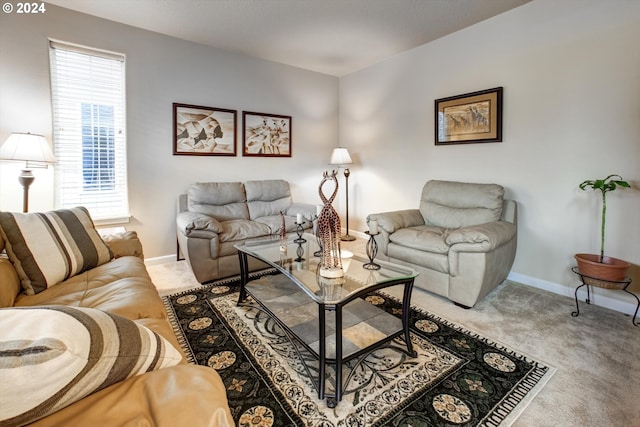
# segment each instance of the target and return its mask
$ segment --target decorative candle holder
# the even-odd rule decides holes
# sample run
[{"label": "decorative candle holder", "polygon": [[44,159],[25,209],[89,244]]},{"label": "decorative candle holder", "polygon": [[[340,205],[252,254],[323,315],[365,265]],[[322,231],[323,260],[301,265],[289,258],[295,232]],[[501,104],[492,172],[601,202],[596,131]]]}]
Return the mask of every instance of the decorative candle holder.
[{"label": "decorative candle holder", "polygon": [[368,231],[365,231],[366,234],[369,235],[369,239],[366,245],[366,254],[369,259],[368,263],[363,264],[363,268],[370,270],[377,270],[382,267],[378,264],[373,262],[377,254],[378,248],[377,242],[375,240],[375,236],[380,233],[372,233]]},{"label": "decorative candle holder", "polygon": [[302,237],[303,231],[303,225],[306,221],[299,222],[301,223],[296,222],[296,230],[297,238],[293,242],[297,244],[296,252],[297,256],[295,260],[296,262],[300,262],[304,260],[303,256],[304,254],[304,248],[301,246],[308,241]]}]

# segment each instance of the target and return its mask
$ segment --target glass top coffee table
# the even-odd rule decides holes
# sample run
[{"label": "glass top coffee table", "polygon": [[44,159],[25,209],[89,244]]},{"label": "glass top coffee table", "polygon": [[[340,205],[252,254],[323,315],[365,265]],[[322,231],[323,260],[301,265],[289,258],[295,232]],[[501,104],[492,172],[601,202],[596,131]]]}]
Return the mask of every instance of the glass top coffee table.
[{"label": "glass top coffee table", "polygon": [[[362,267],[369,259],[356,254],[349,258],[343,258],[344,277],[329,279],[319,276],[320,258],[313,254],[319,250],[315,235],[304,233],[301,237],[293,236],[282,246],[278,238],[251,240],[235,246],[238,251],[241,273],[241,286],[238,305],[244,304],[248,296],[281,327],[300,355],[293,340],[302,345],[318,362],[316,375],[312,373],[317,367],[310,368],[305,359],[301,357],[307,373],[318,393],[319,399],[327,399],[328,407],[334,407],[341,400],[344,386],[349,380],[349,374],[373,351],[399,337],[403,337],[406,345],[406,353],[412,357],[417,357],[410,340],[409,317],[412,289],[417,272],[407,267],[385,262],[375,261],[382,267],[378,270],[370,270]],[[402,314],[399,318],[362,299],[369,293],[392,286],[403,286]],[[278,274],[249,281],[248,256],[260,260],[275,268]],[[355,360],[350,367],[346,363]],[[333,367],[333,375],[327,372]]]}]

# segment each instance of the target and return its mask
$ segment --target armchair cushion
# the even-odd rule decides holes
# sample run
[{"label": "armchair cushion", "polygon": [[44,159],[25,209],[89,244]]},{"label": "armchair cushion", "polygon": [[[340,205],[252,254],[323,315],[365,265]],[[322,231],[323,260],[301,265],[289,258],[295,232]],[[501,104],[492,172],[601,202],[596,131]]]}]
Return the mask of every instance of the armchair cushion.
[{"label": "armchair cushion", "polygon": [[443,254],[447,254],[449,250],[449,245],[446,240],[447,236],[447,230],[440,227],[428,226],[425,225],[421,226],[411,227],[400,229],[389,236],[390,241],[406,247],[428,252]]},{"label": "armchair cushion", "polygon": [[429,181],[424,185],[420,205],[420,210],[426,224],[449,228],[457,228],[501,220],[504,191],[502,186],[495,184],[466,183],[445,181]]}]

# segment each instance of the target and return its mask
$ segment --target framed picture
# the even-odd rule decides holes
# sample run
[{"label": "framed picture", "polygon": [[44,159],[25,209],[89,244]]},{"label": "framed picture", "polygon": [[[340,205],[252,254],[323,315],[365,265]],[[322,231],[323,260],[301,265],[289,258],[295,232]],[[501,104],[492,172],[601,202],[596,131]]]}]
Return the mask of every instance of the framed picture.
[{"label": "framed picture", "polygon": [[503,87],[491,89],[440,99],[435,100],[435,145],[444,145],[472,143],[502,142],[502,107]]},{"label": "framed picture", "polygon": [[173,103],[174,135],[173,155],[227,156],[236,156],[236,129],[237,111],[210,107]]},{"label": "framed picture", "polygon": [[291,116],[278,115],[245,111],[243,114],[243,147],[242,156],[275,157],[291,157],[292,149],[292,120]]}]

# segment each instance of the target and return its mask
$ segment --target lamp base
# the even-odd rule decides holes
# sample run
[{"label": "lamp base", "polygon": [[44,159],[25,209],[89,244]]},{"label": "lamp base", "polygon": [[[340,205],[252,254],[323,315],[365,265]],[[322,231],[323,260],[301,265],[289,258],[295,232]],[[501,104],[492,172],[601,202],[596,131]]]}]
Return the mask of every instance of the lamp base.
[{"label": "lamp base", "polygon": [[341,241],[355,241],[356,239],[355,237],[348,234],[344,234],[346,235],[342,235],[340,238]]},{"label": "lamp base", "polygon": [[29,169],[23,169],[21,173],[18,178],[19,182],[23,187],[23,213],[28,213],[28,198],[29,188],[35,178],[31,170]]}]

